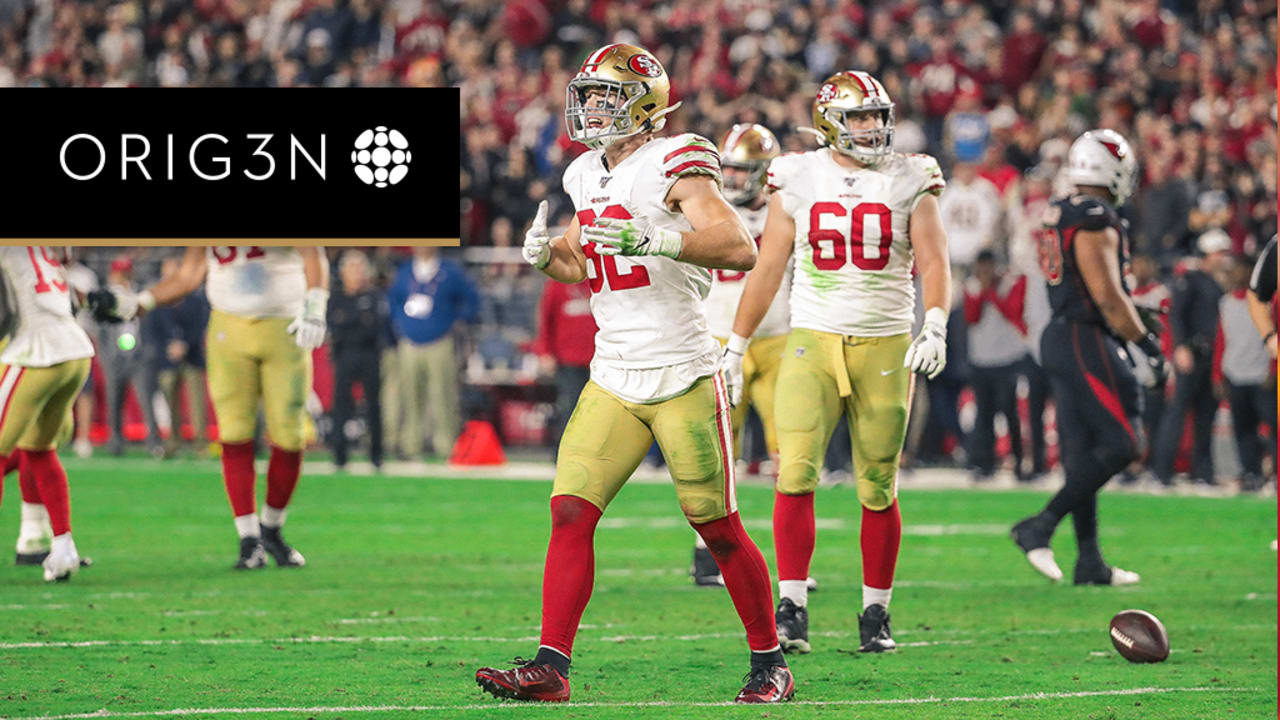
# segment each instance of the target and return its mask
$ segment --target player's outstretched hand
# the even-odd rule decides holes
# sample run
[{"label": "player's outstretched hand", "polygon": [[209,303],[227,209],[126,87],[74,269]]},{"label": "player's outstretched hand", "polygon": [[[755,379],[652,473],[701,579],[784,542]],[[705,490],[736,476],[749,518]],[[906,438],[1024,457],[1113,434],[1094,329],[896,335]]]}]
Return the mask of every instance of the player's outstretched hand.
[{"label": "player's outstretched hand", "polygon": [[912,342],[904,358],[904,367],[909,368],[914,372],[926,374],[928,379],[934,379],[946,366],[946,330],[947,314],[940,308],[931,308],[926,314],[924,324],[920,333]]},{"label": "player's outstretched hand", "polygon": [[737,334],[732,334],[722,356],[720,367],[723,375],[730,404],[735,407],[740,404],[743,395],[744,381],[743,360],[748,341]]},{"label": "player's outstretched hand", "polygon": [[591,224],[582,229],[584,239],[597,244],[598,252],[602,255],[642,256],[646,255],[663,256],[677,260],[683,248],[683,237],[681,232],[659,228],[642,217],[625,219],[613,218],[598,218]]},{"label": "player's outstretched hand", "polygon": [[313,350],[323,344],[326,332],[325,315],[329,293],[324,288],[309,288],[303,309],[288,326],[287,331],[295,336],[295,343],[304,350]]},{"label": "player's outstretched hand", "polygon": [[539,205],[538,210],[529,230],[526,234],[522,250],[522,254],[526,262],[541,270],[550,262],[551,256],[550,242],[551,238],[547,226],[548,200],[542,200]]},{"label": "player's outstretched hand", "polygon": [[130,320],[137,315],[139,303],[136,295],[131,291],[121,288],[99,289],[91,291],[86,295],[86,304],[95,320],[99,322],[112,323],[124,322]]}]

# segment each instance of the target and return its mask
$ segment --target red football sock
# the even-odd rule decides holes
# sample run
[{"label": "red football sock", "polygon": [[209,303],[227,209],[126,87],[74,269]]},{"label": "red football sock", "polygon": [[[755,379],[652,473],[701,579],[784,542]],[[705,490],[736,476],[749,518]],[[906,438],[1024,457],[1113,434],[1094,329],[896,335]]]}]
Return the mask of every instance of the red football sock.
[{"label": "red football sock", "polygon": [[280,509],[287,508],[298,482],[300,475],[302,452],[298,451],[290,451],[272,446],[267,473],[267,497],[266,502],[269,507]]},{"label": "red football sock", "polygon": [[860,534],[863,569],[863,583],[871,588],[888,589],[892,586],[900,545],[902,530],[901,516],[896,498],[890,507],[882,511],[873,511],[863,507]]},{"label": "red football sock", "polygon": [[573,640],[593,588],[594,576],[594,532],[602,511],[586,500],[572,496],[562,495],[551,498],[552,531],[545,562],[542,593],[542,624],[540,644],[554,649],[567,657],[571,655]]},{"label": "red football sock", "polygon": [[[43,504],[41,497],[38,483],[31,469],[29,460],[27,460],[25,452],[21,450],[15,450],[12,458],[16,458],[19,475],[19,483],[23,502],[31,504]],[[11,460],[5,463],[5,473],[9,472],[9,467],[15,461]]]},{"label": "red football sock", "polygon": [[39,486],[39,493],[47,510],[52,531],[55,537],[71,531],[70,518],[70,503],[67,476],[55,451],[51,450],[25,450],[26,463]]},{"label": "red football sock", "polygon": [[253,441],[238,443],[222,443],[222,463],[225,486],[234,516],[238,517],[254,513],[256,509],[256,499],[255,494],[256,474],[254,464]]},{"label": "red football sock", "polygon": [[692,525],[703,539],[716,560],[727,589],[746,630],[751,651],[768,651],[776,649],[779,645],[774,618],[773,600],[768,569],[762,554],[743,528],[738,513],[734,512],[728,516],[708,523]]},{"label": "red football sock", "polygon": [[810,569],[810,564],[815,545],[814,494],[788,495],[776,491],[773,517],[774,535],[779,580],[807,580]]}]

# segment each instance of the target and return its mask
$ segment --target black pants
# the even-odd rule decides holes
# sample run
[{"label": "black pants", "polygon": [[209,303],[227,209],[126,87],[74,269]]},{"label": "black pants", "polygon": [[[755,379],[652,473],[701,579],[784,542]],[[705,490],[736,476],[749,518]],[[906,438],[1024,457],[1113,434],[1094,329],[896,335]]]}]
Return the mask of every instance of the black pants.
[{"label": "black pants", "polygon": [[1045,512],[1056,522],[1068,513],[1072,514],[1083,557],[1087,546],[1090,553],[1097,553],[1096,493],[1107,481],[1141,454],[1145,440],[1141,419],[1142,403],[1141,389],[1117,342],[1099,326],[1054,320],[1047,327],[1041,340],[1042,354],[1057,404],[1057,423],[1062,461],[1066,477],[1065,486],[1050,500]]},{"label": "black pants", "polygon": [[1229,398],[1235,439],[1243,472],[1247,475],[1261,476],[1261,460],[1264,454],[1263,440],[1259,433],[1259,425],[1264,422],[1271,428],[1271,436],[1265,447],[1275,448],[1277,413],[1277,397],[1275,387],[1265,388],[1261,385],[1240,385],[1228,384]]},{"label": "black pants", "polygon": [[1047,471],[1046,452],[1046,441],[1044,427],[1044,416],[1047,400],[1050,394],[1050,384],[1048,373],[1028,355],[1018,366],[1022,375],[1028,381],[1029,442],[1032,464],[1032,474],[1038,475]]},{"label": "black pants", "polygon": [[1016,469],[1021,467],[1022,454],[1021,431],[1016,397],[1017,379],[1017,364],[992,367],[982,367],[971,364],[970,381],[975,396],[976,414],[975,426],[969,440],[969,463],[978,473],[991,474],[995,469],[996,459],[995,416],[1000,413],[1007,422]]},{"label": "black pants", "polygon": [[154,410],[153,398],[158,388],[158,370],[155,363],[135,353],[128,355],[114,355],[103,363],[107,386],[108,419],[111,432],[111,447],[113,451],[120,449],[124,441],[122,429],[124,408],[128,387],[132,383],[148,433],[147,442],[149,446],[158,445],[161,441]]},{"label": "black pants", "polygon": [[335,358],[335,376],[333,414],[334,425],[331,437],[335,464],[344,466],[348,459],[348,444],[345,427],[354,415],[353,387],[356,381],[361,384],[367,412],[367,426],[370,439],[370,461],[376,466],[380,466],[383,458],[383,433],[380,397],[381,381],[381,368],[380,353],[375,352],[347,352]]},{"label": "black pants", "polygon": [[557,456],[560,439],[582,391],[590,376],[589,367],[557,365],[555,373],[556,398],[554,415],[551,424],[553,459]]},{"label": "black pants", "polygon": [[1195,479],[1212,482],[1214,477],[1211,452],[1211,443],[1214,419],[1218,403],[1214,396],[1212,386],[1212,363],[1210,358],[1197,354],[1191,373],[1176,373],[1174,394],[1166,405],[1152,449],[1152,470],[1162,481],[1169,482],[1174,475],[1174,462],[1182,438],[1186,412],[1190,410],[1193,416],[1193,448],[1192,475]]}]

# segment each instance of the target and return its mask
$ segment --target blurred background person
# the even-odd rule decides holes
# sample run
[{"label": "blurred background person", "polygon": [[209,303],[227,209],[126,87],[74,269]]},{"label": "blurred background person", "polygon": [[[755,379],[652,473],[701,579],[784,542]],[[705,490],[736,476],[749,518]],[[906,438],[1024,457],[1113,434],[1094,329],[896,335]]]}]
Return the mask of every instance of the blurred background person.
[{"label": "blurred background person", "polygon": [[538,333],[532,349],[538,355],[542,373],[554,375],[556,392],[555,409],[550,425],[553,459],[558,451],[560,437],[579,396],[589,377],[589,367],[594,351],[594,339],[597,328],[590,309],[590,289],[587,281],[574,284],[551,282],[545,283],[538,313]]},{"label": "blurred background person", "polygon": [[1182,270],[1173,283],[1169,317],[1174,347],[1172,362],[1175,372],[1175,387],[1164,412],[1152,449],[1152,469],[1161,482],[1169,484],[1173,481],[1175,460],[1184,428],[1186,413],[1191,412],[1191,431],[1194,437],[1191,471],[1192,482],[1210,485],[1215,483],[1211,449],[1211,441],[1217,404],[1212,387],[1212,367],[1214,340],[1218,332],[1219,302],[1223,292],[1217,277],[1225,272],[1230,259],[1230,239],[1223,231],[1214,229],[1202,234],[1197,242],[1198,256],[1188,257],[1181,263]]},{"label": "blurred background person", "polygon": [[406,416],[401,432],[399,451],[412,458],[421,455],[426,434],[424,423],[429,417],[432,430],[432,455],[446,458],[451,451],[460,426],[458,367],[453,333],[456,323],[470,321],[477,316],[479,298],[475,286],[458,264],[441,258],[437,247],[415,247],[411,259],[401,265],[388,295],[391,318],[399,339],[397,359],[401,394]]},{"label": "blurred background person", "polygon": [[[1215,395],[1224,396],[1229,401],[1234,435],[1242,471],[1240,486],[1243,491],[1258,491],[1265,483],[1262,468],[1262,459],[1265,454],[1275,460],[1277,414],[1276,364],[1253,323],[1247,298],[1249,278],[1254,264],[1245,257],[1238,257],[1231,260],[1226,291],[1219,303],[1219,326],[1215,345],[1214,370]],[[1264,440],[1260,429],[1264,423],[1268,429]]]},{"label": "blurred background person", "polygon": [[381,359],[388,311],[386,294],[373,284],[373,271],[366,254],[360,250],[350,249],[343,252],[338,264],[340,282],[337,291],[330,295],[327,320],[330,331],[330,356],[335,368],[333,415],[331,438],[335,465],[341,470],[348,462],[348,425],[354,414],[354,385],[359,382],[365,409],[366,428],[369,438],[369,461],[379,470],[383,461],[383,436]]},{"label": "blurred background person", "polygon": [[970,377],[976,404],[976,418],[969,445],[969,463],[978,479],[989,479],[997,469],[995,419],[997,414],[1004,416],[1016,476],[1023,477],[1022,460],[1021,422],[1017,407],[1017,389],[1018,367],[1027,355],[1024,339],[1027,331],[1024,315],[1027,280],[1025,276],[1011,274],[997,268],[994,253],[984,249],[977,254],[971,275],[965,287],[964,309],[968,330]]},{"label": "blurred background person", "polygon": [[[123,430],[126,400],[129,388],[133,388],[135,397],[145,422],[147,451],[159,458],[164,453],[154,411],[155,379],[155,364],[148,359],[148,354],[155,352],[157,346],[144,336],[141,320],[135,317],[129,321],[115,324],[105,323],[99,325],[99,356],[106,381],[107,411],[110,434],[107,451],[114,456],[123,455],[125,439]],[[133,278],[133,259],[121,255],[111,262],[107,283],[109,288],[132,292],[139,289]]]}]

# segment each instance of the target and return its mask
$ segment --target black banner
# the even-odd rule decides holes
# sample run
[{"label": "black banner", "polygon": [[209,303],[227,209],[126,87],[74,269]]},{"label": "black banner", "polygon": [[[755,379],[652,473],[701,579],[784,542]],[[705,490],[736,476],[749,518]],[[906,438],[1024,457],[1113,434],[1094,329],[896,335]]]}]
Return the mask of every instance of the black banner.
[{"label": "black banner", "polygon": [[10,140],[4,163],[8,170],[0,237],[43,239],[320,239],[414,240],[459,238],[459,93],[455,88],[261,89],[233,88],[171,89],[47,89],[4,89],[0,127]]}]

